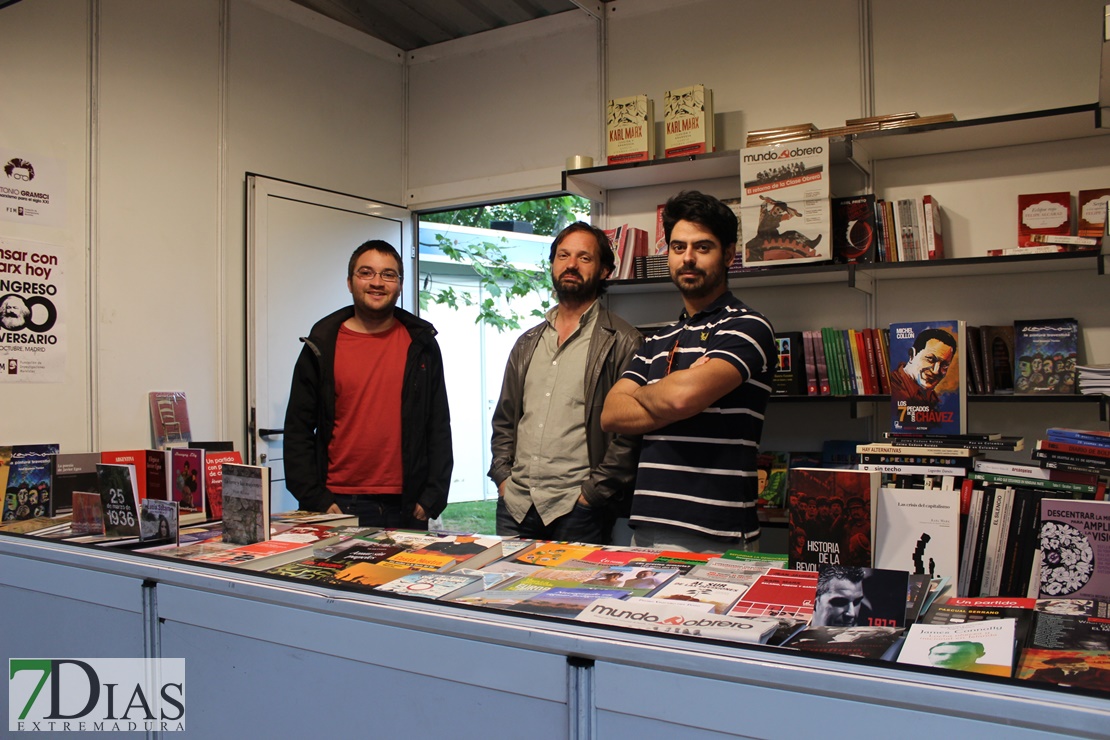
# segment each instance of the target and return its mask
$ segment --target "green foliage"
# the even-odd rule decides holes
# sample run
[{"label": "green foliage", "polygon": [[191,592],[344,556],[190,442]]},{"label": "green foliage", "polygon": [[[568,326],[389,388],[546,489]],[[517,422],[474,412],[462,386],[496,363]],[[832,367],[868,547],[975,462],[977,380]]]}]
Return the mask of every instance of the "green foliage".
[{"label": "green foliage", "polygon": [[590,206],[588,199],[570,195],[551,198],[485,205],[451,211],[422,214],[421,220],[436,223],[457,225],[488,229],[493,221],[524,221],[532,224],[534,234],[553,236],[574,220],[576,213],[588,213]]},{"label": "green foliage", "polygon": [[[532,310],[530,315],[541,316],[550,305],[551,283],[549,265],[543,262],[534,268],[521,268],[511,263],[499,245],[491,241],[484,241],[476,245],[462,245],[439,233],[437,237],[438,245],[445,255],[453,261],[470,266],[477,274],[483,299],[479,302],[471,294],[448,287],[437,290],[420,290],[419,301],[421,310],[426,310],[432,303],[458,310],[461,305],[478,307],[477,323],[484,323],[502,332],[507,329],[520,330],[523,316],[511,308],[513,299],[533,294],[545,295],[541,310]],[[587,199],[569,195],[557,197],[488,205],[421,215],[421,221],[488,229],[493,221],[524,221],[532,224],[534,234],[553,236],[576,219],[576,214],[589,212],[590,204]]]},{"label": "green foliage", "polygon": [[496,534],[496,508],[497,498],[484,501],[462,502],[449,504],[440,517],[440,525],[444,531],[491,535]]},{"label": "green foliage", "polygon": [[510,306],[511,299],[537,293],[547,296],[542,302],[543,310],[533,310],[530,315],[541,316],[550,305],[550,293],[552,288],[548,266],[542,263],[533,268],[522,268],[513,264],[497,244],[487,241],[475,244],[463,245],[442,234],[436,234],[438,245],[445,255],[454,261],[471,266],[477,274],[482,291],[486,297],[479,302],[468,292],[448,287],[434,291],[422,289],[419,297],[421,310],[425,310],[432,304],[444,305],[456,311],[460,305],[477,306],[478,312],[475,323],[484,323],[502,332],[507,329],[520,330],[522,316]]}]

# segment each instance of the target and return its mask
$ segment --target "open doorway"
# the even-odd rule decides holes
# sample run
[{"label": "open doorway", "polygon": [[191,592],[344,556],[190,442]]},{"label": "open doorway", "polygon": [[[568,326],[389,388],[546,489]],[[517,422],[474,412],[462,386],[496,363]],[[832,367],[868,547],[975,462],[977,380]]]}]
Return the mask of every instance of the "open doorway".
[{"label": "open doorway", "polygon": [[450,494],[450,503],[495,500],[498,491],[486,475],[490,462],[491,414],[500,392],[505,364],[511,348],[521,333],[542,320],[543,313],[551,303],[549,265],[550,243],[561,228],[576,220],[590,220],[590,201],[576,196],[560,196],[418,214],[418,278],[421,316],[435,324],[447,374],[447,389],[451,407],[455,463]]}]

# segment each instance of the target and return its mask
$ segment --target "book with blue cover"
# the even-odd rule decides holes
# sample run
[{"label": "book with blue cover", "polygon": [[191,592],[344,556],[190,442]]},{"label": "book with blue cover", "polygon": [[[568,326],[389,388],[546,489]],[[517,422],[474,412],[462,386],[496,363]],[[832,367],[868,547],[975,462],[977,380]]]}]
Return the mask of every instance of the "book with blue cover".
[{"label": "book with blue cover", "polygon": [[942,435],[965,434],[967,427],[967,383],[963,372],[966,326],[963,320],[937,320],[921,322],[891,323],[890,328],[889,354],[891,397],[891,432],[896,433],[916,432]]}]

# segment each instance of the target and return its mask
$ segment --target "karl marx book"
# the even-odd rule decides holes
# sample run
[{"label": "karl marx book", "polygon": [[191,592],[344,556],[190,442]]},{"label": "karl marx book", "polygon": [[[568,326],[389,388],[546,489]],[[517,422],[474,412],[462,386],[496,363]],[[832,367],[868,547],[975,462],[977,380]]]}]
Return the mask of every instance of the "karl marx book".
[{"label": "karl marx book", "polygon": [[1095,599],[1110,602],[1110,502],[1062,499],[1043,499],[1041,503],[1040,551],[1039,566],[1039,594],[1041,598]]},{"label": "karl marx book", "polygon": [[871,567],[874,536],[874,504],[880,481],[880,473],[843,469],[813,468],[793,468],[790,472],[790,492],[797,500],[789,510],[788,538],[790,567],[797,570],[816,571],[823,565]]},{"label": "karl marx book", "polygon": [[891,432],[899,433],[966,434],[966,416],[967,386],[962,367],[965,354],[965,322],[961,320],[938,320],[925,322],[891,323],[890,328],[889,355],[891,398]]},{"label": "karl marx book", "polygon": [[871,194],[837,198],[832,199],[832,235],[833,261],[839,263],[871,263],[876,261],[878,238],[875,210],[875,196]]},{"label": "karl marx book", "polygon": [[699,83],[690,86],[668,90],[664,93],[664,153],[667,158],[688,156],[715,151],[713,104],[712,90]]},{"label": "karl marx book", "polygon": [[184,391],[153,391],[148,394],[155,449],[166,449],[170,447],[187,446],[191,440],[191,434],[186,396]]},{"label": "karl marx book", "polygon": [[1069,191],[1046,193],[1024,194],[1018,195],[1018,236],[1017,247],[1035,246],[1038,242],[1032,237],[1036,235],[1051,236],[1066,236],[1071,234],[1071,195]]},{"label": "karl marx book", "polygon": [[112,538],[138,537],[140,533],[139,518],[139,500],[137,487],[135,481],[135,465],[128,465],[97,463],[98,484],[104,516],[105,536]]},{"label": "karl marx book", "polygon": [[607,105],[606,139],[607,143],[607,164],[611,165],[650,160],[654,158],[654,112],[653,101],[645,94],[609,99]]},{"label": "karl marx book", "polygon": [[227,463],[223,465],[222,482],[223,506],[223,542],[244,545],[248,545],[268,539],[270,530],[270,468],[261,466]]},{"label": "karl marx book", "polygon": [[877,568],[905,570],[912,574],[949,577],[956,582],[958,575],[960,529],[960,491],[879,488],[877,499],[875,555],[874,562]]},{"label": "karl marx book", "polygon": [[1016,365],[1014,383],[1015,393],[1021,395],[1060,394],[1074,394],[1076,390],[1076,368],[1078,353],[1078,322],[1072,318],[1017,320],[1014,324]]},{"label": "karl marx book", "polygon": [[52,492],[51,471],[51,457],[59,452],[59,444],[28,444],[5,447],[5,455],[10,457],[7,464],[0,466],[0,475],[7,474],[4,495],[3,511],[0,521],[25,520],[48,515],[51,505]]}]

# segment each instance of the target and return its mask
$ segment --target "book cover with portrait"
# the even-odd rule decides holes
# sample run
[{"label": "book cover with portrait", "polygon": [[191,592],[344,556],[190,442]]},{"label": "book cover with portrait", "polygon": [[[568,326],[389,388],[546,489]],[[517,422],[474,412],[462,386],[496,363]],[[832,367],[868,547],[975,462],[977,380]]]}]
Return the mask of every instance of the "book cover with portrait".
[{"label": "book cover with portrait", "polygon": [[875,535],[873,514],[881,473],[858,470],[798,467],[790,470],[788,489],[793,502],[789,510],[788,539],[790,569],[817,571],[821,566],[832,565],[872,567],[872,545]]},{"label": "book cover with portrait", "polygon": [[966,326],[963,320],[934,320],[936,321],[892,323],[889,328],[889,355],[891,398],[891,433],[966,434],[966,380],[962,368],[965,356]]},{"label": "book cover with portrait", "polygon": [[1076,393],[1076,369],[1078,353],[1078,321],[1073,318],[1056,318],[1052,319],[1018,320],[1014,322],[1015,373],[1014,382],[1015,393],[1019,395],[1072,394]]}]

